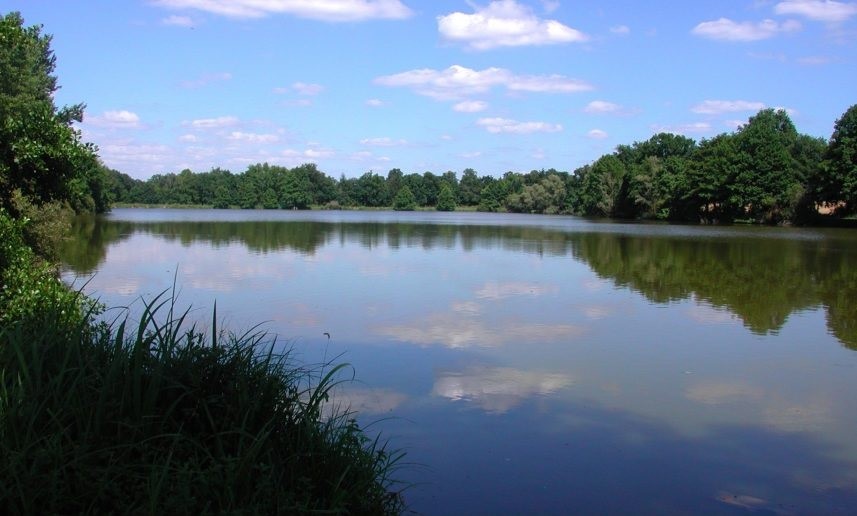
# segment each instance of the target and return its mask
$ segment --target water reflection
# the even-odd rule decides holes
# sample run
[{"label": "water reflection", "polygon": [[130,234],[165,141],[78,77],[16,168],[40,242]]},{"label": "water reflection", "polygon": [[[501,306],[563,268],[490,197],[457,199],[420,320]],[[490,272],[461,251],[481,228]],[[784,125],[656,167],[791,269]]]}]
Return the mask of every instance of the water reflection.
[{"label": "water reflection", "polygon": [[[465,251],[499,249],[543,255],[570,256],[588,265],[598,276],[616,287],[630,289],[659,304],[694,298],[713,310],[694,313],[698,317],[725,317],[724,310],[738,317],[747,328],[758,334],[777,333],[792,313],[821,306],[825,308],[829,331],[846,346],[857,349],[857,268],[852,266],[857,255],[857,240],[846,231],[782,232],[752,228],[717,229],[687,228],[659,230],[657,226],[632,226],[621,231],[612,226],[557,227],[363,222],[283,221],[260,220],[239,222],[201,221],[149,221],[115,220],[93,217],[78,219],[63,252],[64,262],[78,274],[92,273],[104,259],[107,248],[137,232],[187,246],[199,242],[218,248],[238,243],[255,253],[264,254],[286,249],[312,258],[326,245],[358,244],[366,249],[389,248],[451,249],[458,245]],[[400,335],[420,345],[439,342],[453,347],[477,341],[486,329],[469,321],[437,316],[431,329],[412,332],[406,326],[382,328],[380,333]],[[557,291],[556,284],[487,283],[475,294],[476,300],[497,300],[516,295],[538,296]],[[394,272],[374,262],[365,264],[362,272],[368,275],[390,275]],[[216,288],[229,290],[228,279],[238,281],[247,275],[231,269],[229,277],[219,278]],[[592,307],[590,314],[597,318],[602,308]],[[458,336],[443,336],[456,331]],[[273,271],[256,271],[264,275]]]},{"label": "water reflection", "polygon": [[408,450],[408,461],[427,465],[429,471],[406,469],[404,480],[420,485],[407,496],[416,511],[428,514],[568,513],[703,514],[779,513],[846,514],[857,504],[857,449],[852,436],[857,425],[857,357],[834,340],[853,346],[857,272],[847,266],[857,256],[857,238],[847,231],[601,224],[570,218],[464,214],[411,214],[118,211],[111,219],[81,221],[65,255],[71,272],[97,272],[89,287],[113,306],[172,283],[177,265],[180,302],[192,304],[207,322],[213,298],[228,327],[259,323],[290,340],[303,363],[322,363],[333,357],[352,364],[362,384],[347,383],[334,394],[332,403],[355,410]]},{"label": "water reflection", "polygon": [[564,374],[527,371],[505,367],[472,367],[460,372],[439,372],[432,393],[456,401],[468,401],[490,413],[504,413],[521,403],[525,399],[536,395],[547,396],[572,384],[572,378]]}]

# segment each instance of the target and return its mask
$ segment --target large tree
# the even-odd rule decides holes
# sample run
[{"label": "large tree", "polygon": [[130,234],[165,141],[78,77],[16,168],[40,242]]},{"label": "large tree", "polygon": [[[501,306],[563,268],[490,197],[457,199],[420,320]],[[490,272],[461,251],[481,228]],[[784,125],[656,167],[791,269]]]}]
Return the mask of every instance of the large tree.
[{"label": "large tree", "polygon": [[24,27],[24,21],[19,13],[11,13],[0,18],[0,206],[15,214],[19,214],[21,203],[14,198],[23,198],[37,206],[51,202],[67,204],[78,210],[90,209],[102,211],[107,208],[105,183],[106,171],[95,157],[95,147],[81,141],[80,133],[72,126],[73,122],[82,120],[84,104],[57,108],[52,97],[58,88],[55,70],[55,56],[50,48],[51,36],[42,34],[41,26]]},{"label": "large tree", "polygon": [[857,103],[848,109],[835,123],[833,132],[824,157],[823,166],[824,178],[820,187],[820,196],[822,201],[833,203],[844,202],[847,212],[852,213],[857,210]]}]

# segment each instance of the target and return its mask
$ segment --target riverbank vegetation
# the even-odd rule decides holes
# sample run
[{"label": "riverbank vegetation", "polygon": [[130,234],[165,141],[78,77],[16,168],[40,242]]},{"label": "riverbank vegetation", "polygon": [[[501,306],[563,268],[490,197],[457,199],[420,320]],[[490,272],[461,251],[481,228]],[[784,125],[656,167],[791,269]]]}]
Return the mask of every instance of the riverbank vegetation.
[{"label": "riverbank vegetation", "polygon": [[695,222],[821,223],[857,213],[857,104],[848,109],[836,122],[830,141],[799,133],[785,110],[763,109],[735,131],[699,141],[678,134],[658,133],[647,140],[617,147],[615,151],[569,173],[552,169],[526,173],[508,172],[499,178],[464,169],[460,178],[453,170],[438,174],[428,172],[407,174],[395,167],[384,176],[370,171],[358,177],[333,179],[311,164],[290,168],[263,163],[252,165],[239,175],[220,168],[198,173],[186,169],[178,173],[157,174],[143,182],[116,171],[110,171],[107,185],[109,197],[116,202],[158,205],[207,205],[217,208],[307,209],[313,207],[333,209],[361,207],[413,210],[420,207],[447,210],[460,206],[489,211],[536,213],[560,213],[633,219],[654,219]]},{"label": "riverbank vegetation", "polygon": [[399,514],[404,506],[391,474],[402,456],[377,439],[369,439],[348,410],[331,410],[330,392],[347,367],[324,364],[309,368],[293,361],[287,348],[261,332],[234,333],[218,328],[216,310],[208,333],[201,332],[164,294],[148,302],[140,320],[107,316],[114,312],[61,283],[54,262],[54,252],[65,236],[71,213],[98,213],[109,209],[108,173],[97,157],[95,147],[84,142],[72,123],[81,119],[84,105],[57,108],[52,100],[57,87],[50,38],[37,27],[25,27],[18,13],[0,17],[0,194],[0,479],[0,505],[10,514],[141,513],[191,514]]}]

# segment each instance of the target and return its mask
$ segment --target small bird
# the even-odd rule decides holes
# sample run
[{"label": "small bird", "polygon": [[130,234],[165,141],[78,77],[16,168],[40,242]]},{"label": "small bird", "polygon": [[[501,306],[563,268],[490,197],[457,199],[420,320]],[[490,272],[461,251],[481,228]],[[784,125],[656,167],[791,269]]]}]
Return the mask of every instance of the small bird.
[{"label": "small bird", "polygon": [[328,332],[324,332],[323,335],[327,336],[328,339],[332,338],[331,337],[329,333]]}]

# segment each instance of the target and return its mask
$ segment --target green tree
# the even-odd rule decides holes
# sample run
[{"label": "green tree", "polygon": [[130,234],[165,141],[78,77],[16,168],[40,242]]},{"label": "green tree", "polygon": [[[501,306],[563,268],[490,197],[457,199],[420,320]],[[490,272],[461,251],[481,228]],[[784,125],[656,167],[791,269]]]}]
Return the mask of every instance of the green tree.
[{"label": "green tree", "polygon": [[791,212],[801,177],[797,177],[798,165],[790,151],[797,140],[798,134],[785,110],[764,109],[751,118],[735,135],[737,161],[734,165],[737,173],[734,180],[729,185],[730,197],[745,215],[757,221],[776,222],[784,219],[783,212]]},{"label": "green tree", "polygon": [[[23,27],[23,19],[19,13],[11,13],[0,18],[0,121],[0,205],[16,215],[22,215],[12,201],[13,192],[17,191],[36,206],[51,202],[66,203],[78,209],[107,209],[106,190],[102,188],[106,172],[95,157],[93,145],[82,143],[79,131],[73,128],[72,123],[82,121],[84,104],[56,108],[52,96],[58,88],[54,73],[56,59],[50,48],[51,36],[41,34],[41,26]],[[92,186],[100,190],[94,192],[88,191]]]},{"label": "green tree", "polygon": [[823,177],[819,182],[819,196],[822,201],[833,204],[840,202],[845,203],[845,212],[850,213],[857,211],[857,103],[848,109],[836,122],[823,161]]},{"label": "green tree", "polygon": [[459,203],[466,206],[474,206],[479,204],[482,184],[477,175],[476,171],[471,168],[468,168],[463,171],[461,179],[459,183]]},{"label": "green tree", "polygon": [[441,187],[437,198],[436,211],[454,211],[456,207],[456,196],[450,184],[444,182]]},{"label": "green tree", "polygon": [[411,211],[415,210],[417,205],[416,198],[407,185],[403,185],[398,191],[393,201],[393,209],[397,211]]}]

